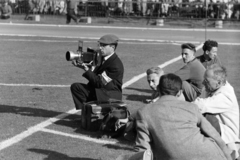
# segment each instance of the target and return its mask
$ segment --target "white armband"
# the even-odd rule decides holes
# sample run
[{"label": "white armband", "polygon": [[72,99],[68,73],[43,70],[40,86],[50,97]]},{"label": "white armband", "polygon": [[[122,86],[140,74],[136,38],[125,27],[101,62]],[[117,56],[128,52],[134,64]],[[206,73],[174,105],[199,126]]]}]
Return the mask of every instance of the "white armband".
[{"label": "white armband", "polygon": [[111,78],[107,76],[106,72],[104,71],[100,76],[103,84],[106,85],[110,82],[113,80]]}]

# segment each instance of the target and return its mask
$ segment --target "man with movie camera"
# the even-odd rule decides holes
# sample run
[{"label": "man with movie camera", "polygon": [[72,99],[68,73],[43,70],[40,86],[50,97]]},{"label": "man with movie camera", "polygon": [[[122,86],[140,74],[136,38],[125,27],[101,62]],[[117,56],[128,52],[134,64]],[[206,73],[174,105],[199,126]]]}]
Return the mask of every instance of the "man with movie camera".
[{"label": "man with movie camera", "polygon": [[118,44],[118,40],[119,40],[117,36],[110,34],[108,34],[103,36],[98,40],[99,46],[100,51],[102,56],[102,62],[99,66],[93,67],[86,64],[80,61],[76,60],[72,61],[73,65],[82,69],[85,71],[82,76],[86,78],[89,81],[88,84],[79,83],[75,83],[71,85],[71,91],[72,95],[75,105],[76,109],[82,109],[85,102],[94,101],[94,100],[103,101],[107,101],[110,99],[115,99],[122,100],[122,84],[124,69],[122,62],[115,52]]}]

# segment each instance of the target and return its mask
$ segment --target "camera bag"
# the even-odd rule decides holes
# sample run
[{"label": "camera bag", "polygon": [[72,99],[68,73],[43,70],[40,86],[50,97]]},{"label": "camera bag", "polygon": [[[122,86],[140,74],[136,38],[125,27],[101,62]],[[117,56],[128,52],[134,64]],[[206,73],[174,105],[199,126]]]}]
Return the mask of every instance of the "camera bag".
[{"label": "camera bag", "polygon": [[82,128],[83,128],[90,131],[99,131],[101,125],[103,121],[103,118],[110,112],[112,107],[117,107],[126,106],[126,104],[121,101],[117,100],[110,100],[108,101],[92,101],[87,103],[83,106],[82,113]]}]

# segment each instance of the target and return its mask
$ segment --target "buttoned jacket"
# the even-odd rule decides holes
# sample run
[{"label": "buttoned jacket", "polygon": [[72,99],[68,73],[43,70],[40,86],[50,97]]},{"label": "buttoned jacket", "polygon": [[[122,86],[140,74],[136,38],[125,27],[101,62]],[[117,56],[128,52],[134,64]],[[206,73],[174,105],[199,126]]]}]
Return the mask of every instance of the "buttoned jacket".
[{"label": "buttoned jacket", "polygon": [[[83,76],[84,77],[90,82],[87,84],[91,87],[95,88],[96,94],[98,100],[108,100],[105,98],[112,98],[121,100],[122,98],[122,86],[124,70],[123,64],[119,57],[118,57],[116,53],[115,53],[110,57],[101,65],[95,68],[93,71],[89,70],[84,73]],[[112,79],[109,83],[105,84],[102,81],[100,76],[104,71],[108,77]]]}]

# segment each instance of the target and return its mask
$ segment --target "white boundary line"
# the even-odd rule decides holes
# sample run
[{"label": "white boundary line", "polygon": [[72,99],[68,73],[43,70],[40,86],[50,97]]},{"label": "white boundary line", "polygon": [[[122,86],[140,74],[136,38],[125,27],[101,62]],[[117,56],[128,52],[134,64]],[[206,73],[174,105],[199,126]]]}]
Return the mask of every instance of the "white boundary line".
[{"label": "white boundary line", "polygon": [[[177,44],[188,43],[190,42],[195,44],[199,44],[199,41],[179,41],[165,40],[147,39],[138,39],[124,38],[120,38],[120,40],[124,40],[119,42],[120,43],[136,44],[140,44],[139,43],[129,42],[122,42],[125,41],[129,41],[146,42],[152,42],[153,45],[153,42],[158,42],[155,44],[162,43]],[[6,36],[23,37],[37,37],[54,38],[59,38],[76,39],[86,39],[97,40],[100,38],[98,37],[83,37],[65,36],[55,36],[41,35],[23,34],[1,34],[0,32],[0,36]],[[224,42],[218,42],[218,44],[225,45],[240,45],[240,43]],[[54,41],[55,40],[36,40],[34,41],[50,42],[54,42]],[[72,42],[77,43],[77,41],[55,41],[55,42]],[[1,39],[0,41],[4,41],[4,39]],[[17,39],[16,39],[12,41],[18,41]],[[28,41],[33,41],[31,40],[25,40]],[[93,42],[91,41],[85,41],[88,42]],[[150,43],[145,43],[148,44]],[[22,40],[18,40],[20,41]]]},{"label": "white boundary line", "polygon": [[[25,34],[10,34],[0,33],[0,36],[6,36],[23,37],[37,37],[54,38],[59,38],[76,39],[86,39],[97,40],[100,38],[98,37],[84,37],[68,36],[62,36],[46,35],[41,35]],[[125,38],[121,38],[119,39],[125,41],[129,41],[146,42],[152,42],[169,43],[186,43],[190,41],[180,41],[164,40],[148,39],[137,39]],[[199,44],[199,41],[191,41],[191,43],[194,43]],[[121,41],[120,42],[121,44]]]},{"label": "white boundary line", "polygon": [[[146,76],[146,72],[143,73],[134,77],[125,83],[123,84],[123,88],[124,88],[134,83],[140,79]],[[166,62],[158,66],[158,67],[163,68],[170,64],[175,62],[181,59],[183,57],[179,56]],[[201,44],[195,48],[197,49],[195,50],[200,50],[198,49],[202,48],[203,44]]]},{"label": "white boundary line", "polygon": [[27,130],[9,139],[5,140],[0,143],[0,151],[8,147],[9,147],[14,144],[17,143],[31,135],[54,123],[64,118],[70,114],[74,114],[78,112],[78,110],[72,109],[65,113],[59,115],[55,117],[47,119],[47,120],[40,123],[27,129]]},{"label": "white boundary line", "polygon": [[14,84],[4,83],[0,83],[0,86],[21,86],[36,87],[54,87],[61,88],[70,87],[70,85],[58,85],[44,84]]},{"label": "white boundary line", "polygon": [[72,134],[67,133],[53,130],[44,128],[42,128],[41,131],[44,132],[51,133],[53,134],[60,135],[68,137],[75,138],[88,141],[97,143],[102,144],[115,144],[118,142],[114,141],[104,140],[88,137],[90,136],[88,136]]},{"label": "white boundary line", "polygon": [[[128,27],[110,26],[99,26],[81,25],[64,25],[46,24],[30,24],[12,23],[0,23],[0,25],[7,25],[24,26],[30,26],[47,27],[54,27],[77,28],[95,28],[100,29],[98,28],[105,29],[125,29],[130,30],[128,29],[141,30],[156,30],[173,31],[198,31],[205,32],[205,27],[204,29],[194,28],[166,28],[142,27]],[[240,32],[240,30],[234,29],[211,29],[207,28],[207,31],[214,32]]]},{"label": "white boundary line", "polygon": [[[37,132],[40,131],[44,130],[44,128],[62,119],[70,114],[74,114],[78,112],[79,110],[72,109],[65,113],[64,113],[52,118],[50,118],[36,125],[29,128],[25,131],[24,131],[17,135],[13,137],[3,141],[0,144],[0,151],[8,147],[9,147],[14,144],[19,142],[24,139]],[[141,78],[142,78],[147,75],[144,73],[145,74],[141,74],[141,76],[135,76],[139,78],[133,78],[127,82],[123,84],[123,88],[125,88],[130,85],[132,84]],[[177,57],[168,61],[161,65],[158,66],[161,66],[163,68],[172,63],[180,59],[182,57],[178,56],[180,57]],[[202,44],[196,47],[197,50],[201,48],[202,46]],[[81,137],[83,139],[86,137]],[[80,136],[78,137],[79,139],[80,137]],[[46,129],[45,132],[47,131]]]},{"label": "white boundary line", "polygon": [[[25,42],[31,42],[29,41],[34,42],[32,41],[37,42],[56,43],[77,43],[77,41],[76,40],[72,41],[68,41],[54,40],[40,40],[24,39],[0,39],[0,41],[10,41],[23,42],[27,41]],[[157,42],[159,43],[154,42],[150,42],[144,43],[144,41],[141,42],[143,43],[139,42],[128,42],[130,41],[126,42],[123,41],[118,43],[123,44],[134,44],[138,45],[147,44],[153,44],[162,45],[169,44],[176,45],[180,45],[179,43],[167,42]],[[86,43],[92,42],[96,43],[96,41],[83,41]],[[0,35],[1,37],[1,33]]]}]

